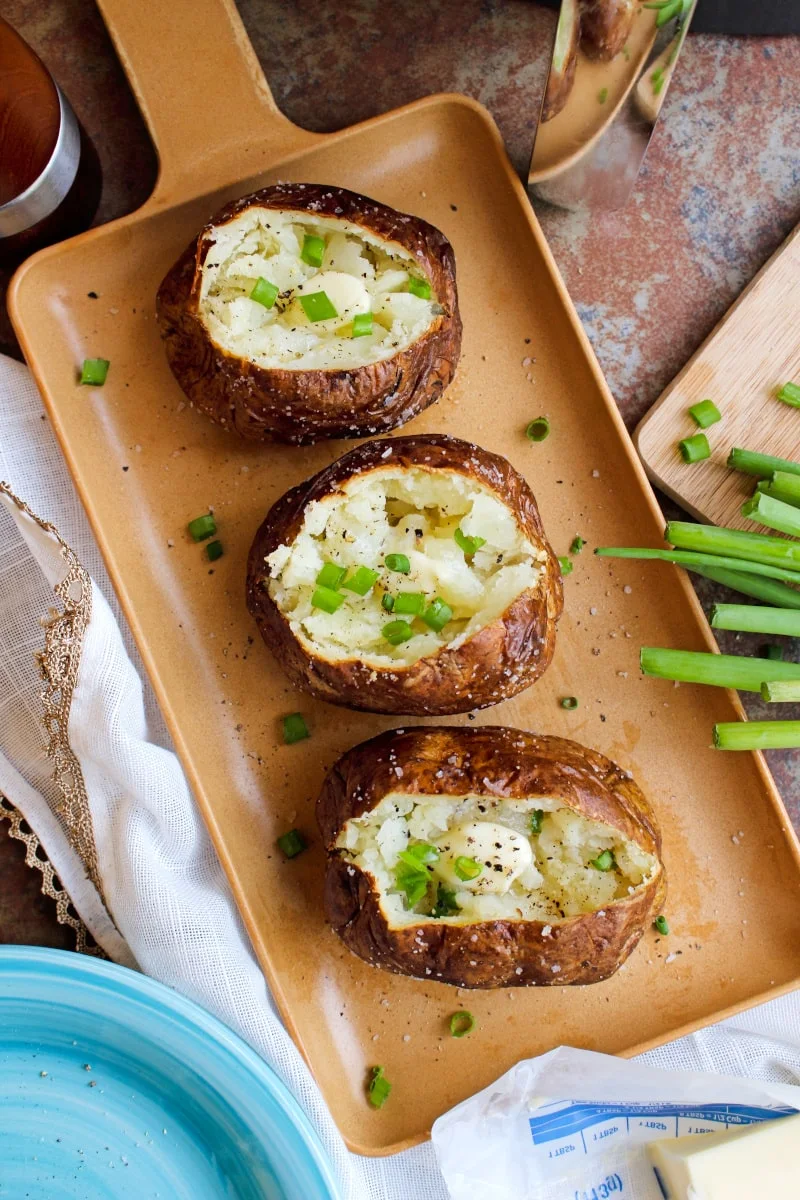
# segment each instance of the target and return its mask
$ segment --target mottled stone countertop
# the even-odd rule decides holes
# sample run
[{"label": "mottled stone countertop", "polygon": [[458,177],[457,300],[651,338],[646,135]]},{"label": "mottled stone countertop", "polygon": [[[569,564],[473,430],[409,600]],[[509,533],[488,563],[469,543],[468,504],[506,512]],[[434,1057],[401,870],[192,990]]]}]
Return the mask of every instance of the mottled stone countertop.
[{"label": "mottled stone countertop", "polygon": [[[632,428],[800,217],[800,39],[741,39],[696,34],[690,37],[633,197],[624,211],[586,218],[539,205],[538,216],[628,427]],[[527,0],[412,0],[392,6],[373,0],[347,6],[332,0],[240,0],[239,8],[280,108],[298,125],[329,132],[436,91],[463,91],[484,103],[498,122],[514,166],[523,174],[527,169],[554,14]],[[105,178],[98,221],[106,221],[139,207],[151,190],[157,167],[148,136],[96,8],[87,0],[5,0],[3,14],[41,55],[65,91],[99,150]],[[37,899],[38,874],[23,870],[19,845],[0,836],[0,941],[69,945],[49,901]],[[796,826],[800,829],[800,755],[774,753],[769,761]],[[17,353],[4,307],[0,313],[0,351]],[[747,700],[752,716],[760,704]],[[726,650],[739,635],[727,635]]]}]

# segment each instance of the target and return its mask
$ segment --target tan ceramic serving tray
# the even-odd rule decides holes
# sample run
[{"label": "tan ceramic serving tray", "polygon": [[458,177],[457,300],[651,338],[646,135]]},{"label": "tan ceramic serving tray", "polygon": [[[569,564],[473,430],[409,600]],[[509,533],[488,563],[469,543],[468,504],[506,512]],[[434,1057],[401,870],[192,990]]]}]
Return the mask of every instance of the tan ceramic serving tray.
[{"label": "tan ceramic serving tray", "polygon": [[[594,559],[592,545],[661,543],[662,518],[497,130],[483,108],[459,96],[435,97],[336,135],[313,137],[278,115],[234,9],[224,0],[175,0],[152,21],[138,0],[102,0],[102,9],[159,147],[162,169],[154,196],[139,212],[37,255],[19,272],[11,293],[13,317],[180,754],[276,1000],[350,1147],[367,1154],[383,1154],[423,1140],[437,1116],[521,1059],[563,1043],[622,1053],[649,1046],[798,984],[800,973],[800,863],[796,841],[760,757],[712,752],[709,726],[742,712],[731,694],[641,679],[636,658],[641,643],[701,649],[713,644],[692,591],[672,567]],[[280,178],[346,185],[426,218],[445,230],[455,246],[465,337],[458,377],[443,399],[403,432],[447,431],[504,453],[529,478],[559,554],[579,532],[589,543],[566,582],[567,600],[554,663],[541,684],[475,719],[576,737],[633,770],[661,816],[670,883],[668,940],[648,933],[628,964],[608,983],[582,988],[465,993],[380,972],[350,955],[324,924],[321,907],[323,853],[315,834],[313,807],[325,770],[342,751],[392,722],[315,703],[292,690],[261,643],[244,607],[245,558],[252,537],[268,506],[288,487],[343,453],[346,443],[323,443],[309,449],[245,445],[189,409],[168,369],[154,320],[156,284],[199,226],[223,201]],[[212,568],[184,532],[187,521],[213,505],[226,553]],[[111,359],[107,384],[100,390],[76,387],[76,369],[86,355]],[[381,1063],[394,1089],[379,1113],[365,1103],[365,1073]],[[312,849],[289,863],[275,850],[275,836],[295,825],[312,837]],[[278,717],[298,708],[308,716],[312,740],[283,746]],[[477,1030],[464,1040],[450,1038],[446,1018],[463,1004],[476,1016]],[[541,445],[525,440],[524,424],[542,413],[550,418],[553,434]],[[566,693],[580,697],[577,712],[565,712],[557,702]]]}]

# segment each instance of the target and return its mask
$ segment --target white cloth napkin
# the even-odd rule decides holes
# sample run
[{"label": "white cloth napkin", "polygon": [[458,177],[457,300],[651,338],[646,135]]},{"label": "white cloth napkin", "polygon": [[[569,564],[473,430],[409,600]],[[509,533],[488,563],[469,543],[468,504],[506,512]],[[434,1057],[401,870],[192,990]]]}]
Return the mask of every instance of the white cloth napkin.
[{"label": "white cloth napkin", "polygon": [[[59,793],[53,782],[42,715],[42,682],[34,655],[44,644],[42,622],[54,606],[53,586],[62,579],[66,567],[58,541],[0,492],[0,789],[22,813],[38,837],[87,927],[112,959],[144,971],[203,1005],[243,1036],[279,1074],[309,1114],[334,1165],[345,1200],[447,1200],[448,1193],[430,1143],[384,1160],[349,1155],[309,1072],[278,1017],[160,715],[85,516],[27,368],[0,357],[0,477],[38,515],[54,525],[92,577],[92,606],[69,719],[68,738],[82,768],[94,829],[100,878],[106,903],[88,876],[58,815]],[[794,1079],[800,1044],[800,1004],[795,997],[783,999],[713,1030],[676,1042],[644,1057],[654,1065],[754,1075],[787,1067],[787,1080]]]}]

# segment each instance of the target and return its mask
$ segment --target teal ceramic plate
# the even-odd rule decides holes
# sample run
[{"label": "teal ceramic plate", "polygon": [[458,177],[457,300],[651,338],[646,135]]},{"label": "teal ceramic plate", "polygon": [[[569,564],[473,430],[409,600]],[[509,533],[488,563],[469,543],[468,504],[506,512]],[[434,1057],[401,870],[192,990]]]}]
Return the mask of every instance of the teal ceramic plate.
[{"label": "teal ceramic plate", "polygon": [[37,948],[0,946],[0,1197],[16,1200],[264,1200],[337,1200],[340,1194],[315,1132],[295,1100],[267,1065],[227,1027],[179,994],[133,971],[71,953]]}]

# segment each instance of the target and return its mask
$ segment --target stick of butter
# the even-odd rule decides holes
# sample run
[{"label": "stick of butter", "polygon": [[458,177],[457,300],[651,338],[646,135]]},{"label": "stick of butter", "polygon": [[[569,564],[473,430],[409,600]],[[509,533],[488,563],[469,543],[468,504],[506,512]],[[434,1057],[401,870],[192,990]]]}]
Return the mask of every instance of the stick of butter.
[{"label": "stick of butter", "polygon": [[800,1113],[792,1116],[769,1120],[718,1133],[696,1134],[649,1143],[646,1148],[665,1200],[751,1200],[756,1197],[772,1200],[789,1200],[800,1195]]}]

